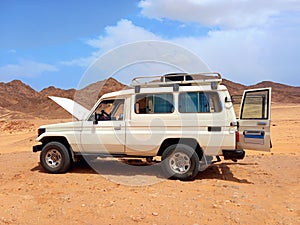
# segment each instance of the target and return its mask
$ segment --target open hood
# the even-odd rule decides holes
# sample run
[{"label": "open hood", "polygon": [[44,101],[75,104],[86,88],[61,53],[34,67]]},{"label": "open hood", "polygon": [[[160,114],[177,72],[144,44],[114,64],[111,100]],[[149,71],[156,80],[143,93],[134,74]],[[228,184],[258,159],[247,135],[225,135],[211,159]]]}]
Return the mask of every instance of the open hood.
[{"label": "open hood", "polygon": [[74,101],[70,99],[58,97],[52,96],[47,96],[51,99],[67,111],[73,115],[76,119],[81,120],[85,119],[88,116],[89,112],[86,108]]}]

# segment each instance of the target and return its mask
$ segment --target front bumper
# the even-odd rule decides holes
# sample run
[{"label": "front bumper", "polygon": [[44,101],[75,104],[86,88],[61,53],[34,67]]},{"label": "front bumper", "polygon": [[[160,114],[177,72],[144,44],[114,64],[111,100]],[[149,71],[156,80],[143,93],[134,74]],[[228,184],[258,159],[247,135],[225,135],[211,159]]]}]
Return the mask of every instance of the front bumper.
[{"label": "front bumper", "polygon": [[43,146],[41,145],[36,145],[32,147],[33,152],[36,152],[41,151]]},{"label": "front bumper", "polygon": [[234,161],[242,159],[245,157],[245,151],[242,149],[238,149],[234,150],[222,150],[223,154],[225,160],[232,160]]}]

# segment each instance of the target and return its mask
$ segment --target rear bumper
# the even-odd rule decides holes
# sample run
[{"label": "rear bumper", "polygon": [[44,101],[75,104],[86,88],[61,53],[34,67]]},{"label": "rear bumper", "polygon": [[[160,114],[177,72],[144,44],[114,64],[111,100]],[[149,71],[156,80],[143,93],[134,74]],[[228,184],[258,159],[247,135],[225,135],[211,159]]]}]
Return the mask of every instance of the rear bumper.
[{"label": "rear bumper", "polygon": [[235,150],[222,150],[223,154],[225,160],[239,160],[244,158],[245,156],[245,151],[242,149],[237,149]]},{"label": "rear bumper", "polygon": [[42,145],[36,145],[32,147],[33,152],[37,152],[42,150]]}]

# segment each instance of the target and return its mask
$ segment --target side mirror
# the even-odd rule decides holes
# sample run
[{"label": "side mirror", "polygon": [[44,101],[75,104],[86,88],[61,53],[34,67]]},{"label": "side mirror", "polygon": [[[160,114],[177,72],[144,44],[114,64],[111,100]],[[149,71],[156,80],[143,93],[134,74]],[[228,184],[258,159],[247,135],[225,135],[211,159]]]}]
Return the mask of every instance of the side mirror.
[{"label": "side mirror", "polygon": [[95,112],[94,117],[93,124],[96,125],[97,125],[99,120],[98,121],[99,116],[100,115]]}]

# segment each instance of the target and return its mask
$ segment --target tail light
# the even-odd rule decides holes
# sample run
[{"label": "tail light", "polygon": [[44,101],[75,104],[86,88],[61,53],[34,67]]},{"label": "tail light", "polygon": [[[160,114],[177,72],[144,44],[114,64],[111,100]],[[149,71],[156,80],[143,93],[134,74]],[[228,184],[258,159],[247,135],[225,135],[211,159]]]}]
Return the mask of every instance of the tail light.
[{"label": "tail light", "polygon": [[239,144],[240,140],[239,132],[238,129],[235,133],[236,139],[236,149],[239,149],[240,147],[240,142]]},{"label": "tail light", "polygon": [[236,142],[240,142],[239,131],[236,131],[235,135],[236,133]]}]

